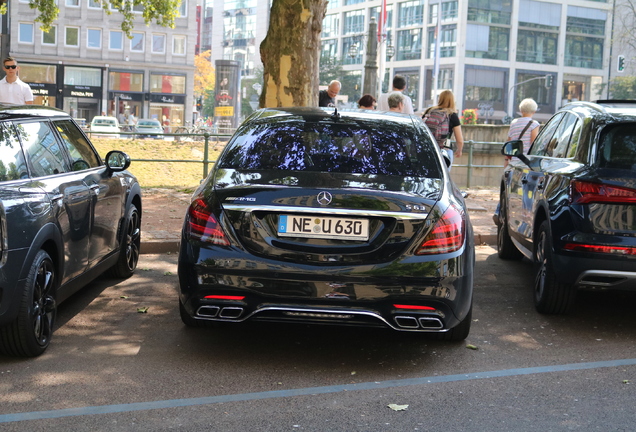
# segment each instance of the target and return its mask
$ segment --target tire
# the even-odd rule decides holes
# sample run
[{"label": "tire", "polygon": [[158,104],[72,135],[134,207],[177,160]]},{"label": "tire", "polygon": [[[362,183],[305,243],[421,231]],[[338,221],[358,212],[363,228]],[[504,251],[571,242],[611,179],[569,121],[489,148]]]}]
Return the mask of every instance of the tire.
[{"label": "tire", "polygon": [[461,341],[466,339],[469,335],[472,322],[472,302],[470,308],[464,319],[457,325],[451,329],[447,332],[443,333],[437,333],[433,335],[436,340],[453,341]]},{"label": "tire", "polygon": [[113,277],[120,278],[129,278],[134,272],[138,263],[140,251],[140,240],[141,230],[140,215],[137,206],[131,203],[125,222],[125,227],[119,257],[117,263],[110,269],[110,273]]},{"label": "tire", "polygon": [[564,314],[570,311],[574,303],[576,295],[576,290],[573,284],[567,284],[559,282],[554,271],[552,253],[552,239],[550,226],[548,221],[544,221],[540,226],[536,236],[534,256],[535,272],[534,297],[536,310],[541,313],[546,314]]},{"label": "tire", "polygon": [[499,258],[506,260],[520,260],[523,256],[522,254],[513,243],[509,233],[507,215],[507,204],[503,192],[501,192],[500,199],[499,218],[500,222],[497,231],[497,249]]},{"label": "tire", "polygon": [[216,328],[218,323],[210,321],[198,320],[194,318],[189,315],[180,299],[179,302],[179,308],[180,316],[182,321],[187,327],[196,328]]},{"label": "tire", "polygon": [[20,301],[18,316],[15,321],[0,329],[0,352],[6,355],[24,357],[35,357],[40,355],[46,350],[50,343],[57,309],[55,297],[57,287],[56,282],[55,267],[49,255],[41,249],[36,255],[27,275],[24,292]]}]

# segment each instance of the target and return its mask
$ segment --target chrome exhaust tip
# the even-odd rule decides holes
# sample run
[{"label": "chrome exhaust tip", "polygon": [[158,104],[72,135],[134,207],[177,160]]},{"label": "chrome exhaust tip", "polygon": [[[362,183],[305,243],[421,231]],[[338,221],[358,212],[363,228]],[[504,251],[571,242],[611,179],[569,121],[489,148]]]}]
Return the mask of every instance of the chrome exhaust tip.
[{"label": "chrome exhaust tip", "polygon": [[433,329],[438,330],[443,329],[443,324],[440,319],[432,317],[420,317],[419,319],[419,323],[422,328],[427,329]]},{"label": "chrome exhaust tip", "polygon": [[411,316],[396,316],[395,315],[394,320],[398,326],[398,327],[408,329],[416,329],[420,327],[416,318]]},{"label": "chrome exhaust tip", "polygon": [[221,309],[217,306],[201,306],[197,311],[197,315],[210,318],[213,318],[217,316],[220,310]]},{"label": "chrome exhaust tip", "polygon": [[220,310],[219,318],[230,319],[238,319],[243,313],[244,309],[241,307],[225,307]]}]

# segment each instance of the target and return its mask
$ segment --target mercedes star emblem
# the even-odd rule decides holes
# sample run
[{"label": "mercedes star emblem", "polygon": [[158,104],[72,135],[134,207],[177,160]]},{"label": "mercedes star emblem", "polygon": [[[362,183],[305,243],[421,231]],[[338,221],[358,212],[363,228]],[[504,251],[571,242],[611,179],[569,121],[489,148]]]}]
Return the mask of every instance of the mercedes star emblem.
[{"label": "mercedes star emblem", "polygon": [[321,191],[317,196],[317,200],[320,205],[326,205],[330,204],[332,200],[332,196],[329,192],[325,191]]}]

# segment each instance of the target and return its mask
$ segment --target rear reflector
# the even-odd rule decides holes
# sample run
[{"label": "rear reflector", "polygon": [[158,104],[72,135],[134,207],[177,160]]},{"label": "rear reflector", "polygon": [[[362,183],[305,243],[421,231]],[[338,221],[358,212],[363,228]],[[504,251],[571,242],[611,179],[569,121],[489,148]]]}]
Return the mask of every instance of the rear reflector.
[{"label": "rear reflector", "polygon": [[570,203],[575,204],[600,203],[636,203],[636,190],[597,183],[586,182],[577,180],[573,180],[570,184]]},{"label": "rear reflector", "polygon": [[461,248],[464,243],[465,237],[465,217],[464,213],[451,204],[429,233],[415,255],[436,254],[453,252]]},{"label": "rear reflector", "polygon": [[427,306],[411,305],[398,304],[394,304],[393,306],[398,309],[417,310],[435,311],[436,309],[432,307]]},{"label": "rear reflector", "polygon": [[204,200],[198,198],[190,206],[188,210],[189,221],[188,219],[189,234],[193,237],[200,239],[202,241],[222,246],[227,246],[230,244],[221,227],[217,220],[207,206]]},{"label": "rear reflector", "polygon": [[232,300],[239,301],[243,300],[246,297],[244,296],[221,295],[209,295],[204,297],[206,299],[228,300]]},{"label": "rear reflector", "polygon": [[630,247],[615,246],[595,245],[584,244],[574,243],[567,243],[564,247],[565,251],[566,250],[581,252],[604,253],[622,255],[636,255],[636,248]]}]

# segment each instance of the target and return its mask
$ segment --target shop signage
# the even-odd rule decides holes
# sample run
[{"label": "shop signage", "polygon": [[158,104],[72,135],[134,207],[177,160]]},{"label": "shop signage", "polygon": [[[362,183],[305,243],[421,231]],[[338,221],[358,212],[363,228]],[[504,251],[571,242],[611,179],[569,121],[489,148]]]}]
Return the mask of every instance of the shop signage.
[{"label": "shop signage", "polygon": [[113,92],[109,92],[109,100],[113,100],[117,98],[121,101],[143,101],[144,97],[144,93],[133,93]]},{"label": "shop signage", "polygon": [[150,94],[150,102],[156,103],[173,104],[181,104],[181,105],[185,104],[185,96],[180,95],[164,94]]},{"label": "shop signage", "polygon": [[69,97],[92,98],[102,98],[102,88],[100,87],[85,86],[75,85],[65,85],[63,93],[64,97]]},{"label": "shop signage", "polygon": [[57,87],[53,84],[37,83],[31,83],[29,82],[27,83],[30,87],[34,96],[56,96],[57,91]]}]

